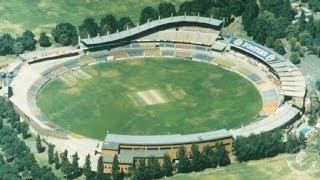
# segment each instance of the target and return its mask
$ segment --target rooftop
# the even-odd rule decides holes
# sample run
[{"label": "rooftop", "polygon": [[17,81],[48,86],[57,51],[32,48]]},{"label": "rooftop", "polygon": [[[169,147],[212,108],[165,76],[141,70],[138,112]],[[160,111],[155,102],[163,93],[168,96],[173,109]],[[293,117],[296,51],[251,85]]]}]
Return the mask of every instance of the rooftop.
[{"label": "rooftop", "polygon": [[100,44],[109,43],[123,39],[146,31],[150,29],[152,29],[161,26],[174,23],[194,23],[205,24],[219,27],[218,26],[222,25],[223,21],[211,18],[206,17],[194,16],[188,16],[184,15],[186,16],[178,16],[170,17],[149,22],[139,26],[119,32],[108,35],[101,36],[90,38],[83,39],[80,41],[86,45],[93,45]]},{"label": "rooftop", "polygon": [[111,148],[113,142],[114,143],[129,145],[160,145],[173,144],[171,145],[178,144],[183,144],[197,142],[202,142],[230,137],[231,137],[231,134],[226,129],[222,129],[220,130],[193,134],[183,135],[179,134],[167,135],[129,135],[109,134],[107,135],[104,142],[104,148]]}]

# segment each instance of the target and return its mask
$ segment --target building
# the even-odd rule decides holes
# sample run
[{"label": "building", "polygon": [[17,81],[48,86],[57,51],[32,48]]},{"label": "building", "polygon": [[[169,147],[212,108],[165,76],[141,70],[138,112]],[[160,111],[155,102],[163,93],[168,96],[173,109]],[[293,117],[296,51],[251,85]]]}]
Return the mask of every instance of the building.
[{"label": "building", "polygon": [[177,152],[180,146],[185,146],[187,152],[190,152],[192,144],[197,144],[200,151],[206,146],[208,145],[215,149],[218,142],[222,142],[231,157],[232,153],[232,146],[233,138],[229,131],[224,129],[220,130],[201,133],[184,135],[179,134],[169,135],[152,135],[148,136],[128,135],[108,134],[105,139],[104,143],[102,147],[102,155],[104,162],[104,173],[110,173],[112,169],[113,156],[118,155],[120,170],[124,172],[128,172],[130,166],[135,164],[139,159],[147,158],[153,156],[159,158],[160,165],[165,154],[168,154],[172,160],[173,163],[175,163],[177,159]]}]

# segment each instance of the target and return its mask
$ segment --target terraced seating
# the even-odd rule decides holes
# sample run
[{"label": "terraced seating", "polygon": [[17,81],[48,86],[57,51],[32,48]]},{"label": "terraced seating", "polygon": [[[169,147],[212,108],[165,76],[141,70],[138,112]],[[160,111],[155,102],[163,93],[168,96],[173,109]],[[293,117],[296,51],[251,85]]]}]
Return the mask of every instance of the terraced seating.
[{"label": "terraced seating", "polygon": [[164,49],[166,50],[161,50],[162,57],[163,56],[174,56],[174,50]]},{"label": "terraced seating", "polygon": [[79,67],[78,62],[79,61],[71,61],[64,64],[64,66],[70,70],[74,69],[78,67]]},{"label": "terraced seating", "polygon": [[156,48],[156,43],[149,42],[147,43],[140,43],[140,47],[143,49],[151,49]]},{"label": "terraced seating", "polygon": [[155,49],[151,50],[153,49],[147,49],[149,50],[144,50],[144,55],[147,56],[153,57],[157,57],[161,56],[161,52],[160,49]]},{"label": "terraced seating", "polygon": [[176,46],[176,48],[187,49],[195,49],[195,45],[191,44],[183,44],[177,43]]},{"label": "terraced seating", "polygon": [[248,75],[247,76],[247,77],[256,83],[260,82],[258,81],[262,81],[262,80],[257,74],[253,73],[252,73]]},{"label": "terraced seating", "polygon": [[215,63],[228,68],[232,68],[236,66],[237,65],[230,60],[224,58],[218,57],[220,58],[216,58],[212,61]]},{"label": "terraced seating", "polygon": [[94,58],[85,58],[87,59],[82,59],[77,63],[81,66],[87,66],[88,65],[96,62]]},{"label": "terraced seating", "polygon": [[141,49],[128,49],[129,50],[126,50],[128,55],[130,56],[128,57],[140,57],[144,56],[143,50]]},{"label": "terraced seating", "polygon": [[186,57],[190,57],[190,58],[193,56],[193,52],[188,50],[176,50],[175,52],[175,56],[178,57],[182,57],[182,58]]},{"label": "terraced seating", "polygon": [[206,54],[202,54],[198,53],[193,57],[196,59],[205,61],[210,62],[213,60],[213,55]]},{"label": "terraced seating", "polygon": [[111,51],[109,55],[114,57],[116,59],[128,58],[129,57],[127,53],[124,51]]}]

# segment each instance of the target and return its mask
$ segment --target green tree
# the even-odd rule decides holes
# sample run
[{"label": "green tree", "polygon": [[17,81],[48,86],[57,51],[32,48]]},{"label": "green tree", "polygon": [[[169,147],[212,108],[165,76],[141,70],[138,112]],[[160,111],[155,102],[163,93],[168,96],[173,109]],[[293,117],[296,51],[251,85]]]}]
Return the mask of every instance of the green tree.
[{"label": "green tree", "polygon": [[144,179],[148,179],[148,176],[146,172],[146,166],[145,159],[139,159],[139,162],[134,171],[133,175],[133,179],[139,180],[142,179],[140,180]]},{"label": "green tree", "polygon": [[201,154],[199,150],[197,145],[196,144],[192,144],[191,149],[191,156],[190,154],[191,164],[192,170],[197,171],[195,172],[203,170],[203,166],[202,161]]},{"label": "green tree", "polygon": [[210,146],[206,145],[201,153],[202,158],[202,162],[204,169],[210,168],[214,168],[217,167],[217,164],[214,151],[213,150]]},{"label": "green tree", "polygon": [[52,43],[50,41],[49,36],[46,36],[48,35],[44,32],[42,32],[41,31],[40,36],[38,41],[40,46],[43,47],[50,47]]},{"label": "green tree", "polygon": [[54,147],[56,147],[52,144],[49,144],[48,147],[48,162],[49,164],[53,164],[54,162]]},{"label": "green tree", "polygon": [[320,90],[320,80],[317,80],[316,83],[316,87],[319,92]]},{"label": "green tree", "polygon": [[146,6],[148,7],[143,8],[140,15],[140,24],[144,24],[148,22],[148,18],[150,21],[157,20],[159,15],[157,11],[158,10],[156,10],[152,7],[150,6]]},{"label": "green tree", "polygon": [[58,152],[56,150],[54,158],[55,168],[55,169],[59,169],[60,167],[60,160]]},{"label": "green tree", "polygon": [[22,54],[24,52],[24,48],[22,42],[18,41],[15,41],[13,46],[12,49],[13,53],[17,55]]},{"label": "green tree", "polygon": [[302,32],[298,35],[299,41],[303,46],[312,46],[313,42],[313,38],[311,34],[306,30]]},{"label": "green tree", "polygon": [[101,155],[98,160],[97,171],[96,178],[99,179],[103,179],[105,178],[104,169],[103,158]]},{"label": "green tree", "polygon": [[99,27],[98,25],[93,18],[86,18],[83,22],[79,27],[78,30],[79,28],[79,34],[81,38],[94,37],[96,37],[98,35],[99,31]]},{"label": "green tree", "polygon": [[290,133],[291,134],[288,134],[286,145],[286,152],[289,153],[295,153],[299,151],[299,144],[297,138],[294,134]]},{"label": "green tree", "polygon": [[15,41],[15,39],[9,34],[5,34],[0,37],[0,55],[3,56],[7,55],[8,54],[12,54],[14,53],[13,48]]},{"label": "green tree", "polygon": [[101,17],[100,26],[100,35],[107,35],[108,33],[112,34],[112,33],[116,32],[117,28],[117,21],[114,15],[110,14],[107,15],[102,18]]},{"label": "green tree", "polygon": [[189,159],[188,159],[186,150],[184,146],[181,146],[178,151],[177,156],[178,161],[179,159],[179,163],[177,164],[177,168],[179,173],[186,173],[190,172],[190,164]]},{"label": "green tree", "polygon": [[149,157],[147,160],[148,163],[146,167],[146,174],[148,179],[158,179],[162,177],[161,168],[159,164],[158,159],[155,157]]},{"label": "green tree", "polygon": [[24,50],[27,50],[32,51],[36,49],[35,44],[36,46],[37,41],[34,39],[35,37],[34,33],[29,30],[27,30],[21,35],[23,36],[18,37],[16,40],[16,41],[21,42],[22,45]]},{"label": "green tree", "polygon": [[41,141],[40,135],[38,134],[36,138],[36,145],[37,151],[38,153],[42,153],[44,150],[44,148]]},{"label": "green tree", "polygon": [[116,154],[113,159],[113,161],[111,175],[114,180],[118,180],[122,179],[120,171],[118,156]]},{"label": "green tree", "polygon": [[128,27],[129,29],[134,27],[134,25],[131,19],[129,18],[131,17],[122,17],[118,22],[117,24],[118,26],[119,31],[122,31],[127,29]]},{"label": "green tree", "polygon": [[171,15],[175,16],[176,14],[176,10],[174,4],[173,4],[169,2],[163,2],[159,4],[158,9],[159,14],[161,18],[163,18],[170,17]]},{"label": "green tree", "polygon": [[173,172],[173,168],[170,156],[167,154],[165,154],[163,158],[162,171],[163,175],[167,177],[171,176],[173,175],[172,170]]},{"label": "green tree", "polygon": [[26,139],[28,136],[29,124],[28,126],[27,122],[23,121],[25,122],[21,122],[20,127],[20,128],[22,135],[23,139]]},{"label": "green tree", "polygon": [[229,158],[228,153],[225,148],[223,144],[222,143],[218,143],[216,148],[215,155],[216,159],[217,157],[217,164],[220,166],[225,166],[230,164],[231,163]]},{"label": "green tree", "polygon": [[54,39],[54,41],[64,46],[73,45],[77,45],[78,43],[78,35],[76,27],[69,23],[58,23],[55,28],[51,31],[52,36]]},{"label": "green tree", "polygon": [[294,64],[299,64],[300,63],[300,59],[299,54],[300,53],[294,52],[293,51],[290,57],[290,61]]},{"label": "green tree", "polygon": [[71,175],[73,178],[81,176],[81,172],[80,169],[79,164],[78,160],[79,162],[79,157],[77,153],[77,152],[73,155],[72,156],[71,171]]},{"label": "green tree", "polygon": [[88,154],[85,159],[85,163],[83,167],[83,173],[86,177],[86,179],[91,179],[93,174],[91,168],[91,166],[90,155]]}]

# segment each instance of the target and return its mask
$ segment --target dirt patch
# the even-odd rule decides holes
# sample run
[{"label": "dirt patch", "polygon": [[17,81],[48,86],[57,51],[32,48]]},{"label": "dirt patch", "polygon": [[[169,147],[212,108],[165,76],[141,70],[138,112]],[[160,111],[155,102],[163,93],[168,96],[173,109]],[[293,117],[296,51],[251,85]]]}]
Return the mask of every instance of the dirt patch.
[{"label": "dirt patch", "polygon": [[139,66],[144,64],[144,61],[140,60],[131,60],[127,61],[128,64],[132,66]]},{"label": "dirt patch", "polygon": [[224,74],[213,73],[209,75],[209,79],[218,79],[222,77],[223,75]]},{"label": "dirt patch", "polygon": [[137,92],[137,96],[140,100],[144,102],[145,105],[149,105],[162,104],[168,102],[168,98],[163,95],[159,90],[148,90],[146,91],[141,91]]},{"label": "dirt patch", "polygon": [[78,87],[73,86],[73,87],[68,88],[65,92],[65,93],[74,95],[75,94],[79,94],[80,92],[80,88]]},{"label": "dirt patch", "polygon": [[112,69],[113,70],[109,70],[101,73],[101,76],[104,77],[110,78],[113,77],[117,77],[121,74],[118,70]]},{"label": "dirt patch", "polygon": [[214,94],[219,94],[223,92],[223,90],[221,89],[219,89],[215,87],[211,87],[210,89],[209,87],[209,91],[213,93]]}]

